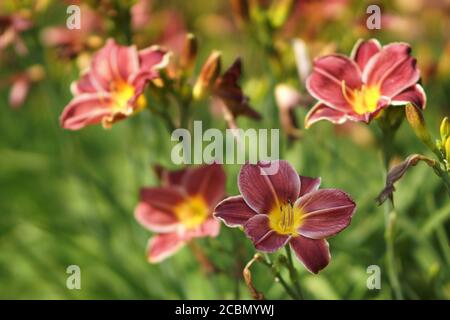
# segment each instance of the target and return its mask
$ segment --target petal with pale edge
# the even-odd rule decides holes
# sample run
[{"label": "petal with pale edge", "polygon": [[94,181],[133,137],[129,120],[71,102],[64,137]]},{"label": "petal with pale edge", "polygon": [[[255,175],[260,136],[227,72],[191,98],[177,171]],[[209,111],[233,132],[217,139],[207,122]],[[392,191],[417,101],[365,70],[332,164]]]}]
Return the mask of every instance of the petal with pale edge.
[{"label": "petal with pale edge", "polygon": [[179,237],[177,233],[169,233],[167,234],[163,234],[157,235],[150,239],[149,243],[148,248],[147,256],[150,263],[157,263],[167,258],[175,253],[183,246],[185,242]]},{"label": "petal with pale edge", "polygon": [[260,215],[256,215],[247,221],[244,225],[244,231],[253,243],[256,249],[265,252],[273,252],[277,250],[288,242],[291,236],[285,235],[281,235],[276,232],[270,228],[269,223],[269,216],[262,214],[258,214]]},{"label": "petal with pale edge", "polygon": [[413,86],[408,88],[396,96],[392,98],[391,104],[394,105],[405,105],[410,102],[416,105],[418,108],[425,109],[426,105],[426,95],[421,85],[417,84]]},{"label": "petal with pale edge", "polygon": [[210,165],[205,165],[197,167],[198,168],[189,169],[184,176],[183,180],[183,184],[189,195],[195,196],[196,195],[202,195],[208,204],[210,208],[214,208],[220,200],[224,199],[225,191],[226,176],[221,164],[212,164]]},{"label": "petal with pale edge", "polygon": [[135,217],[140,224],[154,232],[169,232],[174,231],[177,227],[179,222],[172,209],[178,204],[184,201],[184,197],[178,189],[169,187],[162,187],[160,188],[156,187],[154,188],[142,188],[140,194],[140,201],[135,211]]},{"label": "petal with pale edge", "polygon": [[164,68],[168,64],[170,55],[167,51],[163,50],[157,46],[152,46],[139,51],[138,53],[140,65],[140,70],[145,72],[157,69]]},{"label": "petal with pale edge", "polygon": [[322,189],[307,194],[298,199],[294,206],[300,207],[304,214],[302,223],[298,230],[301,235],[315,239],[322,239],[332,236],[341,231],[349,225],[356,208],[356,205],[349,195],[342,191],[337,189]]},{"label": "petal with pale edge", "polygon": [[60,117],[60,123],[63,128],[73,130],[77,130],[91,124],[97,124],[101,123],[103,118],[111,115],[111,110],[112,100],[110,94],[106,93],[93,93],[89,94],[84,94],[74,97],[64,110]]},{"label": "petal with pale edge", "polygon": [[328,242],[324,239],[311,239],[300,235],[296,237],[291,238],[290,243],[291,248],[293,249],[297,257],[302,263],[306,268],[306,269],[315,274],[326,267],[329,263],[331,259]]},{"label": "petal with pale edge", "polygon": [[[314,68],[312,73],[307,79],[306,86],[310,94],[319,101],[323,101],[332,108],[344,112],[353,110],[343,93],[343,82],[347,90],[356,89],[360,89],[362,84],[361,79],[361,72],[355,62],[344,56],[335,54],[336,55],[330,55],[319,58],[314,61]],[[350,91],[346,93],[350,95]]]},{"label": "petal with pale edge", "polygon": [[363,80],[368,86],[375,85],[380,86],[381,94],[388,97],[392,97],[398,94],[407,88],[416,84],[420,77],[420,73],[416,65],[416,60],[410,55],[411,49],[409,45],[404,43],[394,43],[386,46],[378,53],[370,59],[363,72]]},{"label": "petal with pale edge", "polygon": [[247,205],[242,196],[238,196],[228,197],[228,198],[219,203],[215,209],[214,216],[222,220],[227,226],[232,227],[241,226],[247,222],[251,218],[256,215],[256,212],[254,211]]},{"label": "petal with pale edge", "polygon": [[300,191],[300,178],[292,166],[286,160],[275,160],[268,162],[259,162],[256,164],[246,164],[242,166],[238,179],[238,186],[240,191],[249,207],[258,213],[265,214],[269,213],[273,208],[281,203],[295,202]]},{"label": "petal with pale edge", "polygon": [[370,59],[372,57],[381,50],[381,46],[377,39],[371,39],[366,41],[359,40],[355,45],[353,49],[351,54],[351,58],[357,63],[361,70],[363,70]]},{"label": "petal with pale edge", "polygon": [[299,192],[299,197],[300,197],[308,193],[318,190],[320,186],[321,182],[321,178],[314,178],[300,175],[301,187],[300,194]]},{"label": "petal with pale edge", "polygon": [[335,124],[342,124],[346,122],[347,118],[346,114],[342,112],[331,108],[322,102],[318,102],[307,114],[305,120],[305,127],[308,128],[313,124],[321,120],[327,120]]}]

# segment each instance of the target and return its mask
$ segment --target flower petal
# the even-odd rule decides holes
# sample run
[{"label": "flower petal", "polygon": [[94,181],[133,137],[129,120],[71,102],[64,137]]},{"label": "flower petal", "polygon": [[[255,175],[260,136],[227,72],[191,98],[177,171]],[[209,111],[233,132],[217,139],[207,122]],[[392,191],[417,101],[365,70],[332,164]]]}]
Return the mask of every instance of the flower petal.
[{"label": "flower petal", "polygon": [[295,203],[304,213],[302,224],[298,230],[301,235],[315,239],[320,239],[332,236],[339,232],[348,226],[355,211],[356,205],[349,195],[342,191],[337,189],[322,189],[307,194],[302,197]]},{"label": "flower petal", "polygon": [[343,95],[343,81],[347,89],[358,89],[362,86],[361,77],[361,72],[355,62],[344,56],[335,54],[322,57],[314,61],[314,68],[312,73],[307,79],[306,86],[310,94],[318,100],[324,102],[332,108],[344,112],[348,111],[352,109],[348,102]]},{"label": "flower petal", "polygon": [[162,185],[163,186],[174,186],[181,185],[182,181],[183,178],[187,171],[187,169],[185,168],[173,171],[170,171],[165,168],[164,167],[159,165],[155,165],[154,167],[154,171]]},{"label": "flower petal", "polygon": [[197,167],[198,168],[189,169],[184,176],[183,180],[183,184],[186,189],[188,194],[192,196],[198,195],[202,195],[208,204],[210,208],[214,208],[220,200],[222,200],[225,194],[225,188],[226,176],[221,164],[212,164],[210,165],[205,165]]},{"label": "flower petal", "polygon": [[169,233],[167,234],[163,234],[154,236],[149,242],[148,249],[148,261],[151,263],[157,263],[167,258],[175,253],[184,245],[184,241],[175,233]]},{"label": "flower petal", "polygon": [[181,193],[183,192],[177,188],[171,187],[154,187],[152,188],[143,188],[140,192],[140,201],[135,211],[135,217],[140,224],[152,231],[164,233],[173,231],[178,227],[179,223],[178,219],[173,211],[174,207],[185,200],[185,196]]},{"label": "flower petal", "polygon": [[336,110],[321,102],[318,102],[308,113],[305,118],[305,128],[309,128],[313,124],[321,120],[327,120],[335,124],[342,124],[347,121],[347,117],[345,113]]},{"label": "flower petal", "polygon": [[321,182],[321,178],[314,178],[300,175],[301,187],[300,194],[299,192],[299,197],[300,197],[308,193],[318,190],[320,186]]},{"label": "flower petal", "polygon": [[217,205],[214,212],[214,216],[222,220],[227,226],[232,227],[241,226],[247,222],[251,218],[257,214],[257,213],[250,208],[245,202],[243,197],[239,195],[239,196],[228,197]]},{"label": "flower petal", "polygon": [[289,241],[290,237],[286,235],[281,235],[276,232],[269,227],[269,217],[264,214],[256,215],[247,221],[244,225],[244,230],[246,234],[252,241],[256,249],[266,252],[273,252],[283,246]]},{"label": "flower petal", "polygon": [[351,54],[351,58],[357,63],[360,68],[360,70],[364,70],[365,67],[370,58],[381,50],[381,46],[377,39],[371,39],[366,41],[359,40],[355,45],[353,49]]},{"label": "flower petal", "polygon": [[409,102],[411,102],[421,109],[425,109],[426,105],[426,95],[421,85],[417,84],[413,86],[408,88],[396,96],[392,98],[392,102],[390,103],[393,105],[404,105],[408,103]]},{"label": "flower petal", "polygon": [[409,45],[405,43],[394,43],[386,46],[378,53],[371,58],[363,72],[363,80],[368,86],[373,85],[380,85],[381,94],[388,97],[392,97],[398,94],[407,88],[414,85],[419,79],[420,73],[416,65],[416,60],[410,55],[411,49]]},{"label": "flower petal", "polygon": [[202,224],[197,228],[196,229],[187,231],[186,235],[186,239],[189,240],[193,238],[202,237],[217,237],[219,233],[220,229],[220,225],[219,221],[218,221],[213,218],[209,218]]},{"label": "flower petal", "polygon": [[170,53],[164,50],[157,46],[152,46],[147,48],[143,49],[138,52],[140,65],[140,70],[144,72],[163,68],[169,63]]},{"label": "flower petal", "polygon": [[77,130],[92,124],[99,124],[105,116],[110,116],[112,112],[111,109],[112,100],[110,94],[106,93],[91,93],[89,94],[84,94],[74,97],[71,101],[65,108],[60,117],[60,123],[63,128],[71,130]]},{"label": "flower petal", "polygon": [[18,108],[23,105],[28,94],[30,88],[30,84],[29,80],[25,77],[24,78],[20,78],[15,81],[12,85],[9,95],[9,104],[14,108]]},{"label": "flower petal", "polygon": [[297,199],[300,191],[300,178],[292,166],[286,160],[276,160],[268,162],[258,162],[258,164],[248,164],[243,165],[240,171],[238,179],[238,185],[240,192],[248,206],[258,213],[267,214],[278,202],[287,203],[288,201],[293,202]]},{"label": "flower petal", "polygon": [[331,258],[328,242],[324,239],[319,239],[319,240],[307,238],[300,235],[296,237],[291,238],[290,243],[291,248],[293,249],[297,257],[302,263],[306,269],[315,274],[326,267],[329,263]]},{"label": "flower petal", "polygon": [[97,52],[93,57],[91,62],[90,71],[95,79],[96,82],[101,86],[104,91],[109,91],[110,89],[111,82],[121,79],[118,77],[114,77],[114,74],[111,68],[111,63],[112,51],[116,50],[117,44],[113,39],[108,39],[106,45]]}]

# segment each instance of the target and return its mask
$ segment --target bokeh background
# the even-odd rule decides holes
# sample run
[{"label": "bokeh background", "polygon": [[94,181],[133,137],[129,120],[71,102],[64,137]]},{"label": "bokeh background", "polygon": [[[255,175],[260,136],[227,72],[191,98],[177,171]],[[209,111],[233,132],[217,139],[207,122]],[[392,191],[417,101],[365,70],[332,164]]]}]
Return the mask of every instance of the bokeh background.
[{"label": "bokeh background", "polygon": [[[151,233],[136,223],[133,214],[140,186],[157,184],[151,165],[160,164],[172,168],[170,135],[160,120],[149,113],[141,113],[105,131],[100,125],[73,132],[60,129],[58,117],[71,98],[69,87],[96,47],[111,36],[124,45],[134,43],[141,47],[156,43],[176,48],[186,32],[193,32],[199,39],[197,71],[212,49],[221,50],[224,65],[228,66],[238,55],[243,59],[244,74],[241,83],[254,108],[264,115],[261,121],[237,119],[241,128],[280,128],[274,89],[277,84],[288,83],[305,92],[303,81],[298,78],[292,42],[294,38],[303,39],[311,58],[330,51],[349,54],[356,39],[374,37],[383,42],[409,41],[422,72],[422,82],[428,97],[428,105],[424,114],[430,131],[438,137],[440,119],[450,114],[450,61],[449,24],[450,2],[443,0],[419,0],[369,1],[382,9],[382,30],[368,30],[365,24],[367,3],[363,1],[296,1],[286,23],[273,32],[265,30],[262,22],[248,21],[239,9],[239,1],[164,1],[148,0],[140,13],[140,19],[132,20],[129,11],[135,1],[87,1],[82,3],[82,14],[88,10],[95,15],[95,26],[86,34],[81,30],[70,45],[54,46],[48,27],[65,27],[67,6],[78,1],[27,0],[4,0],[0,2],[1,33],[8,29],[4,16],[18,15],[29,20],[30,25],[0,51],[0,298],[17,299],[214,299],[251,298],[241,276],[242,267],[254,255],[254,248],[239,229],[222,228],[219,238],[201,240],[199,244],[214,263],[227,270],[235,270],[235,278],[220,274],[204,275],[190,250],[185,248],[171,258],[157,265],[148,265],[145,254],[147,241]],[[284,137],[281,143],[282,157],[290,161],[301,174],[322,177],[323,187],[336,187],[348,191],[358,203],[358,209],[350,227],[330,240],[332,263],[317,276],[309,273],[296,262],[305,296],[312,299],[391,299],[392,295],[384,268],[385,256],[383,208],[377,206],[374,200],[384,185],[384,175],[376,141],[377,129],[375,124],[368,126],[356,124],[337,127],[323,121],[303,133],[303,138],[290,141]],[[406,297],[412,299],[450,299],[450,262],[449,235],[450,201],[441,182],[425,164],[418,164],[397,185],[395,196],[398,218],[395,244],[400,280]],[[404,121],[395,139],[395,162],[412,153],[430,154]],[[256,265],[252,270],[255,286],[272,300],[289,298],[263,266]],[[210,111],[209,101],[195,104],[195,118],[204,120],[204,127],[226,128],[225,120]],[[10,101],[11,90],[24,75],[28,76],[29,92],[23,104]],[[380,265],[382,272],[382,290],[367,290],[368,265]],[[74,264],[81,267],[81,290],[68,290],[66,268]],[[227,164],[227,190],[230,195],[237,194],[236,177],[240,166]],[[301,127],[310,104],[295,109],[295,116]],[[270,12],[271,1],[248,1]]]}]

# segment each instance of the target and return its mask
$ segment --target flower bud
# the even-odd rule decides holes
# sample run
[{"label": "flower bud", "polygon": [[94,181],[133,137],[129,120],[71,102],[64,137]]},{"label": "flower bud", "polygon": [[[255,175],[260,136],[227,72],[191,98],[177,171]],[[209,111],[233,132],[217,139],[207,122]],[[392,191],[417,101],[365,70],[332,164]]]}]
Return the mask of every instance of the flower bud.
[{"label": "flower bud", "polygon": [[446,158],[447,164],[450,164],[450,137],[448,137],[445,142],[444,146]]},{"label": "flower bud", "polygon": [[210,55],[205,63],[202,68],[199,76],[194,86],[193,91],[193,97],[198,100],[204,98],[209,91],[210,91],[219,75],[220,75],[221,65],[221,53],[218,51],[213,51]]},{"label": "flower bud", "polygon": [[185,71],[189,71],[193,68],[197,54],[197,40],[194,34],[190,33],[188,33],[185,38],[183,47],[180,58],[180,67]]},{"label": "flower bud", "polygon": [[231,7],[233,15],[238,22],[241,23],[247,22],[249,19],[249,0],[231,0]]},{"label": "flower bud", "polygon": [[274,0],[272,3],[271,7],[269,9],[270,20],[273,27],[278,28],[283,26],[292,11],[292,9],[294,2],[293,0]]},{"label": "flower bud", "polygon": [[442,142],[443,144],[449,135],[450,137],[450,123],[447,116],[442,121],[440,127],[440,133]]},{"label": "flower bud", "polygon": [[414,105],[410,103],[408,103],[405,108],[406,116],[409,123],[412,128],[419,139],[431,149],[434,150],[436,147],[432,140],[426,127],[426,124],[424,118],[420,109]]}]

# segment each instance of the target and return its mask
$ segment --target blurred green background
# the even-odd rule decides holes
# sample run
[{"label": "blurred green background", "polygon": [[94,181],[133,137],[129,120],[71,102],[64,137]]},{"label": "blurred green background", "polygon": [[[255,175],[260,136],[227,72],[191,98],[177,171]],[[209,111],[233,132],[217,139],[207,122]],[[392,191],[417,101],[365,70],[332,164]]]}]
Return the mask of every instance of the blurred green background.
[{"label": "blurred green background", "polygon": [[[56,50],[42,44],[41,33],[46,26],[65,24],[67,2],[56,1],[6,1],[0,7],[1,16],[32,9],[33,27],[21,34],[30,53],[21,57],[9,46],[0,55],[0,79],[5,79],[35,64],[43,65],[46,78],[33,84],[24,106],[12,109],[8,102],[10,83],[0,81],[0,299],[214,299],[251,298],[241,276],[242,267],[254,254],[253,246],[240,230],[223,227],[217,239],[201,239],[199,243],[213,262],[224,269],[237,271],[235,279],[220,274],[204,275],[188,247],[158,265],[149,265],[146,260],[146,245],[151,233],[138,225],[133,216],[140,186],[157,184],[150,166],[157,163],[173,168],[170,159],[170,136],[160,120],[145,112],[117,124],[109,131],[96,126],[71,133],[59,128],[58,117],[71,98],[69,84],[78,78],[80,59],[62,59]],[[244,69],[242,85],[252,104],[265,118],[260,122],[239,118],[239,127],[279,128],[278,111],[274,98],[274,85],[288,81],[304,92],[304,87],[298,80],[290,41],[297,36],[308,44],[312,58],[327,47],[348,55],[357,38],[377,37],[383,44],[395,41],[410,42],[422,72],[422,83],[429,98],[425,116],[429,128],[437,138],[440,120],[450,113],[450,58],[448,1],[380,1],[383,15],[382,29],[369,31],[365,26],[367,2],[361,1],[303,1],[285,27],[269,36],[281,53],[282,70],[268,60],[270,53],[254,31],[239,27],[229,1],[151,1],[150,27],[135,33],[132,39],[146,46],[167,39],[164,33],[178,22],[199,37],[198,69],[212,49],[221,50],[226,67],[238,56],[242,57]],[[330,265],[318,275],[311,275],[297,262],[302,287],[307,297],[313,299],[391,299],[392,295],[384,268],[385,256],[383,209],[373,201],[384,185],[382,165],[375,141],[377,126],[354,125],[337,128],[326,122],[321,122],[305,132],[302,139],[292,142],[282,139],[282,157],[291,162],[301,175],[322,176],[323,186],[340,188],[351,194],[357,203],[358,209],[350,227],[329,241],[332,257]],[[395,200],[398,214],[398,225],[395,242],[400,280],[406,297],[412,299],[450,299],[450,250],[448,241],[450,226],[450,201],[441,182],[425,164],[418,164],[396,186]],[[412,153],[430,154],[417,139],[405,120],[395,139],[396,157],[399,161]],[[270,299],[289,298],[263,266],[256,265],[252,270],[255,286]],[[125,45],[127,40],[123,21],[111,18],[102,37],[112,36]],[[205,102],[195,105],[196,119],[203,119],[207,125],[225,129],[222,118],[212,117]],[[380,265],[382,272],[382,290],[367,290],[368,265]],[[81,267],[81,290],[68,290],[66,269],[70,264]],[[228,195],[238,194],[236,179],[239,165],[226,166]],[[126,11],[133,1],[109,1]],[[301,125],[308,108],[298,108],[295,114]],[[334,4],[339,9],[325,10]]]}]

